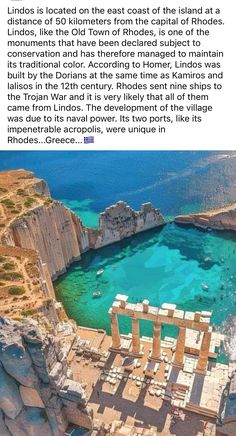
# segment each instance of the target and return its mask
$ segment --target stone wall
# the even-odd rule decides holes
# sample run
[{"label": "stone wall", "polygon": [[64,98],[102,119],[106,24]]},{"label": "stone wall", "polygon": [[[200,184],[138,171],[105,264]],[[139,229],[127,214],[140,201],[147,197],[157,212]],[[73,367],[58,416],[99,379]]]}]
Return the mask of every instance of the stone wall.
[{"label": "stone wall", "polygon": [[86,423],[86,428],[91,428],[92,422],[92,416],[86,405],[85,393],[80,384],[68,378],[68,370],[66,356],[58,340],[56,333],[50,334],[45,331],[33,320],[26,320],[19,322],[0,318],[0,436],[62,436],[69,422],[80,425]]}]

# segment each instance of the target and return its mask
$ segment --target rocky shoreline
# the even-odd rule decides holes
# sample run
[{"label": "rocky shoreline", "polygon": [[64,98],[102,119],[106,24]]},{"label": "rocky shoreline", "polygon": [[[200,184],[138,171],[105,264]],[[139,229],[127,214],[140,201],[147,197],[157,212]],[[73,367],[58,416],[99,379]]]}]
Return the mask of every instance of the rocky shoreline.
[{"label": "rocky shoreline", "polygon": [[226,230],[231,230],[236,231],[236,203],[228,206],[198,213],[193,213],[185,215],[180,215],[175,218],[174,222],[181,224],[191,224],[197,227],[205,229]]}]

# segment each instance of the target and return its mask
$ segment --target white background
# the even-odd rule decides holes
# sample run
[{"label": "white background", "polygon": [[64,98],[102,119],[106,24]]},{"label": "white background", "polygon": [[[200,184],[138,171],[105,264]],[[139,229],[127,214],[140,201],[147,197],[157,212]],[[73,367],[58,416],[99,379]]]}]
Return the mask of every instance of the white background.
[{"label": "white background", "polygon": [[[143,149],[156,150],[176,150],[201,150],[231,150],[236,149],[235,120],[235,56],[235,43],[236,39],[234,31],[235,27],[236,8],[234,1],[213,0],[209,1],[169,0],[156,2],[149,0],[145,2],[138,0],[133,0],[114,2],[103,0],[91,4],[87,1],[63,0],[37,0],[25,0],[19,1],[1,0],[0,9],[1,14],[0,18],[1,22],[0,30],[1,52],[0,87],[1,106],[0,149],[5,150],[30,150],[34,149],[49,150],[61,149],[82,150],[94,149],[101,150],[107,149],[134,150]],[[58,7],[90,7],[94,6],[101,7],[133,7],[138,8],[163,6],[174,7],[182,6],[195,7],[217,7],[221,8],[225,24],[223,29],[219,26],[211,26],[212,36],[214,40],[214,46],[220,50],[224,49],[224,91],[219,94],[215,93],[211,101],[214,106],[214,111],[206,116],[201,124],[181,125],[170,128],[166,134],[158,135],[120,135],[116,134],[112,136],[100,135],[95,135],[95,143],[88,145],[48,145],[44,144],[34,145],[7,145],[6,119],[7,115],[7,103],[6,92],[7,72],[7,6],[12,7],[35,7],[39,6]]]}]

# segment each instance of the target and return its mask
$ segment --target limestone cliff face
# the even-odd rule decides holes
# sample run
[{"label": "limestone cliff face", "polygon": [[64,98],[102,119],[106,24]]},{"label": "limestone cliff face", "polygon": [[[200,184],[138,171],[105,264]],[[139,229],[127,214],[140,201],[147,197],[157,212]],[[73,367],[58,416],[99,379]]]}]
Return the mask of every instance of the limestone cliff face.
[{"label": "limestone cliff face", "polygon": [[42,330],[36,322],[27,320],[20,322],[0,318],[0,434],[8,436],[63,436],[69,422],[74,422],[80,416],[87,423],[88,429],[92,424],[91,414],[86,405],[85,393],[80,384],[68,378],[68,370],[66,356],[60,343],[56,337],[56,331],[53,336]]},{"label": "limestone cliff face", "polygon": [[[143,204],[140,211],[136,212],[124,202],[120,201],[114,205],[106,208],[104,212],[100,214],[100,224],[98,229],[91,229],[84,226],[79,217],[59,202],[51,200],[50,204],[37,206],[25,214],[14,220],[2,236],[1,242],[6,245],[14,246],[36,250],[39,254],[42,262],[47,264],[48,269],[52,279],[55,279],[61,274],[66,271],[66,268],[74,261],[80,259],[82,253],[90,249],[97,249],[141,232],[164,224],[164,220],[160,210],[155,208],[149,203]],[[41,183],[40,181],[40,189],[44,189]]]},{"label": "limestone cliff face", "polygon": [[141,206],[141,211],[136,212],[123,201],[116,202],[116,204],[106,208],[104,212],[100,214],[99,221],[99,230],[89,230],[89,235],[90,247],[96,249],[108,245],[126,238],[141,232],[164,224],[164,220],[160,210],[153,207],[150,203],[146,203]]},{"label": "limestone cliff face", "polygon": [[43,205],[33,209],[28,213],[14,221],[2,239],[5,244],[10,245],[33,249],[39,252],[42,262],[46,263],[52,278],[54,279],[60,274],[64,272],[69,264],[74,261],[80,259],[81,252],[85,251],[89,248],[88,237],[86,228],[82,226],[81,220],[59,202],[55,201],[47,206]]},{"label": "limestone cliff face", "polygon": [[175,218],[175,222],[183,224],[192,224],[198,227],[205,228],[209,227],[215,229],[224,230],[236,230],[236,204],[226,207],[208,211],[200,213],[178,216]]},{"label": "limestone cliff face", "polygon": [[[49,190],[46,182],[40,179],[35,178],[32,172],[20,170],[7,172],[5,175],[0,172],[0,179],[1,183],[8,179],[8,186],[2,190],[2,199],[0,204],[5,220],[5,224],[2,228],[0,236],[0,244],[38,251],[42,263],[46,264],[51,278],[56,279],[74,261],[80,259],[82,253],[90,249],[96,249],[113,243],[141,232],[164,224],[164,220],[160,210],[155,208],[149,203],[143,204],[140,211],[135,211],[122,200],[107,208],[99,215],[99,229],[87,228],[75,214],[58,201],[51,199]],[[17,208],[13,211],[18,215],[13,219],[8,206]]]}]

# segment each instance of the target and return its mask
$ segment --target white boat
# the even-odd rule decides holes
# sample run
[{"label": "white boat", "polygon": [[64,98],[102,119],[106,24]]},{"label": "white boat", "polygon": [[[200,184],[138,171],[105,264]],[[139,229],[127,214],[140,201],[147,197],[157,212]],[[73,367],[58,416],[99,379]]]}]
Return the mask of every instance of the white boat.
[{"label": "white boat", "polygon": [[201,284],[203,290],[208,290],[209,288],[209,286],[207,284],[203,283],[202,282],[202,286]]},{"label": "white boat", "polygon": [[99,276],[103,274],[104,273],[104,269],[101,269],[97,271],[96,275]]},{"label": "white boat", "polygon": [[98,291],[93,292],[93,298],[98,298],[102,296],[102,292],[98,290]]},{"label": "white boat", "polygon": [[208,263],[206,262],[211,262],[212,261],[211,257],[206,257],[204,258],[204,262]]}]

